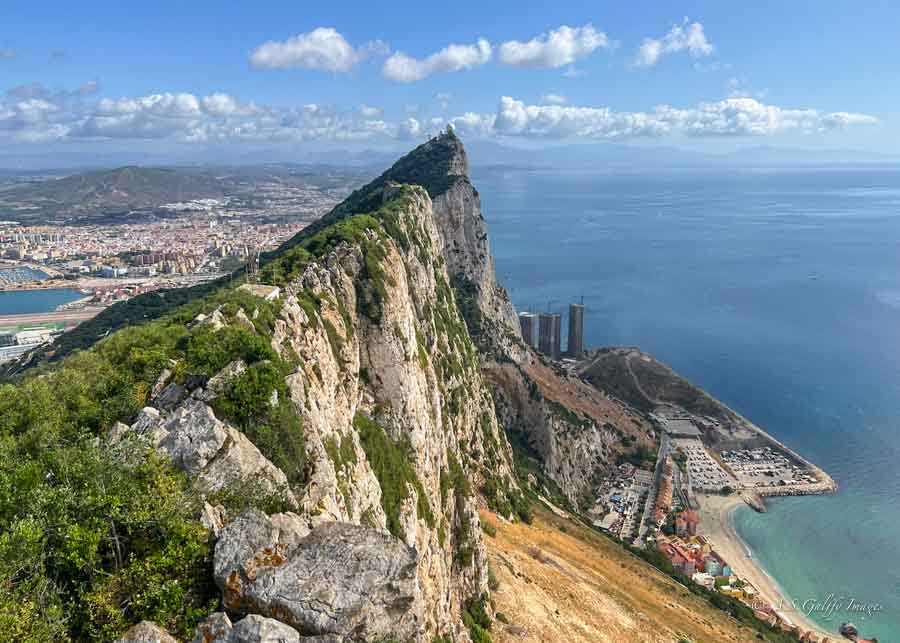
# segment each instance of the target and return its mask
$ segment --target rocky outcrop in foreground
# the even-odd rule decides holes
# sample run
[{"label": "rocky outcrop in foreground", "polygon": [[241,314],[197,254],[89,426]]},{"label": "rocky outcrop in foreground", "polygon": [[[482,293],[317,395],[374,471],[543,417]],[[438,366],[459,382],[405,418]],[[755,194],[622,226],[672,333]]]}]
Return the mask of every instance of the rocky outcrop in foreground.
[{"label": "rocky outcrop in foreground", "polygon": [[422,620],[422,603],[416,576],[417,552],[388,534],[358,525],[333,521],[308,530],[296,516],[277,515],[270,517],[251,509],[237,517],[225,527],[216,544],[215,559],[215,580],[223,592],[225,608],[238,613],[254,613],[272,617],[293,627],[304,636],[335,635],[346,641],[368,641],[392,637],[408,641],[416,636]]}]

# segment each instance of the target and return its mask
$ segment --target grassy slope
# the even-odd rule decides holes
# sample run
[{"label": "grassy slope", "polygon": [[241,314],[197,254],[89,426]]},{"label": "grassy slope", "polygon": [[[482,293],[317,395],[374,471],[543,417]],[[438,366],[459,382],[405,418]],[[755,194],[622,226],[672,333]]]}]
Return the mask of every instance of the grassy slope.
[{"label": "grassy slope", "polygon": [[491,567],[500,585],[492,594],[496,609],[509,623],[495,621],[492,633],[495,642],[564,641],[591,643],[602,641],[676,642],[681,640],[695,642],[727,641],[744,643],[757,640],[757,632],[741,624],[606,537],[569,519],[558,516],[542,506],[536,507],[533,525],[507,523],[486,512],[481,518],[497,530],[486,538]]}]

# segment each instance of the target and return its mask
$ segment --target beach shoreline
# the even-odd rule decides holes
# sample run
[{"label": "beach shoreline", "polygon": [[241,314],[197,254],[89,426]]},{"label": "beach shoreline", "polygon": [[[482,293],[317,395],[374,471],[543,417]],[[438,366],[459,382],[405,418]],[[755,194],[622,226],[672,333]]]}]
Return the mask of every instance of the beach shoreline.
[{"label": "beach shoreline", "polygon": [[704,536],[718,553],[727,561],[736,575],[750,582],[759,592],[761,598],[774,607],[780,615],[802,630],[810,630],[821,636],[826,636],[834,640],[841,640],[835,624],[835,631],[830,632],[821,625],[815,622],[801,610],[796,608],[789,597],[752,554],[751,550],[738,534],[734,525],[734,513],[737,508],[746,503],[740,495],[725,496],[697,494],[697,499],[700,505],[700,522],[697,534]]}]

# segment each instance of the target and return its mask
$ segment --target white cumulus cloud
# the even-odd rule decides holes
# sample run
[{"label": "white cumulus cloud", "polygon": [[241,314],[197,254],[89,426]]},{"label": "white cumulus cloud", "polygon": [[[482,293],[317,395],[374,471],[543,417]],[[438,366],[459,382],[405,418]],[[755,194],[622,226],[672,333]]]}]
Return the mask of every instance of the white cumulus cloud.
[{"label": "white cumulus cloud", "polygon": [[836,129],[871,125],[879,122],[874,116],[846,111],[829,112],[773,106],[752,97],[732,97],[682,108],[664,105],[645,111],[616,111],[604,106],[575,106],[549,100],[550,95],[544,96],[542,104],[532,105],[508,95],[500,99],[497,109],[488,113],[466,112],[450,118],[407,114],[394,120],[384,118],[379,109],[365,105],[344,109],[316,103],[285,107],[245,102],[221,91],[202,96],[184,92],[162,92],[140,96],[94,99],[76,89],[50,91],[38,84],[18,86],[0,95],[0,144],[34,143],[83,139],[99,140],[128,140],[163,139],[189,143],[294,143],[308,141],[364,141],[422,139],[447,123],[467,137],[515,137],[557,139],[617,139],[647,136],[768,136],[787,132],[824,133]]},{"label": "white cumulus cloud", "polygon": [[476,44],[468,45],[452,44],[424,59],[416,59],[400,52],[395,52],[385,61],[382,72],[385,77],[396,82],[409,83],[419,81],[435,73],[452,72],[480,67],[490,61],[493,52],[491,44],[483,38],[478,40]]},{"label": "white cumulus cloud", "polygon": [[528,105],[523,101],[507,96],[501,98],[496,114],[467,113],[450,121],[458,128],[474,134],[558,139],[573,138],[618,139],[649,136],[681,135],[686,136],[768,136],[791,131],[806,132],[820,132],[842,127],[878,123],[877,118],[869,115],[844,112],[825,113],[812,109],[791,109],[765,104],[753,98],[728,98],[683,109],[662,105],[648,111],[618,112],[605,107],[590,107],[555,105]]},{"label": "white cumulus cloud", "polygon": [[422,124],[416,119],[411,117],[406,119],[399,124],[399,132],[403,138],[414,138],[420,136],[423,131]]},{"label": "white cumulus cloud", "polygon": [[186,117],[198,115],[200,111],[200,102],[193,94],[181,92],[155,94],[134,98],[122,98],[114,100],[106,98],[99,100],[98,109],[101,114],[125,114],[148,113],[158,116],[167,117]]},{"label": "white cumulus cloud", "polygon": [[382,41],[373,41],[357,48],[353,46],[336,29],[328,27],[319,27],[310,32],[298,34],[284,41],[269,41],[259,46],[250,56],[250,65],[257,69],[308,69],[335,72],[348,72],[370,54],[385,53],[387,47]]},{"label": "white cumulus cloud", "polygon": [[670,31],[660,39],[646,38],[642,43],[634,59],[633,64],[638,67],[653,67],[664,55],[686,51],[693,57],[697,58],[711,55],[714,49],[713,45],[707,40],[702,23],[697,22],[690,23],[686,17],[681,24],[673,25]]},{"label": "white cumulus cloud", "polygon": [[501,63],[506,65],[527,68],[558,68],[572,63],[589,55],[597,49],[611,47],[607,34],[596,30],[590,23],[580,27],[563,26],[525,42],[511,40],[499,46],[498,56]]}]

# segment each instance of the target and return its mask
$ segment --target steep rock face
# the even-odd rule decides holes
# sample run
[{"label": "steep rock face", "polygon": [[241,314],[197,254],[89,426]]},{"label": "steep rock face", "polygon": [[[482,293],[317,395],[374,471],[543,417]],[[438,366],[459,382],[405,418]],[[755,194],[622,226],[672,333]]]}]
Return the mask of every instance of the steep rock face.
[{"label": "steep rock face", "polygon": [[[508,489],[515,489],[510,450],[494,413],[493,401],[479,371],[476,353],[455,305],[442,252],[443,243],[427,193],[419,188],[406,187],[388,235],[368,234],[365,244],[341,245],[323,261],[309,265],[299,278],[286,286],[287,294],[272,343],[281,353],[297,355],[302,366],[288,380],[291,396],[301,416],[311,462],[309,483],[299,502],[314,524],[338,520],[390,529],[418,553],[418,578],[423,598],[425,631],[436,631],[445,623],[457,622],[462,603],[486,589],[485,557],[474,496],[460,492],[460,483],[451,481],[462,476],[479,480],[487,470]],[[401,448],[412,470],[398,485],[389,481],[390,455],[382,451]],[[374,312],[360,305],[379,292],[380,304]],[[388,199],[398,198],[396,185],[387,191]],[[316,309],[302,305],[312,299],[320,303]],[[371,266],[374,255],[380,257],[377,271]]]},{"label": "steep rock face", "polygon": [[587,509],[593,505],[595,485],[599,478],[609,475],[619,461],[619,456],[633,448],[652,445],[655,438],[654,428],[644,414],[578,377],[549,362],[529,347],[520,346],[505,360],[484,360],[483,371],[492,388],[498,417],[517,446],[540,464],[542,472],[572,507]]},{"label": "steep rock face", "polygon": [[[221,416],[234,382],[250,382],[270,361],[245,362],[235,356],[212,377],[174,376],[182,368],[176,362],[153,388],[157,395],[129,426],[116,426],[107,439],[120,443],[128,435],[137,435],[193,478],[203,497],[221,494],[276,495],[292,513],[230,515],[220,506],[205,505],[203,521],[216,535],[216,574],[227,607],[235,613],[270,617],[294,627],[304,636],[337,636],[356,641],[375,635],[400,635],[402,640],[428,641],[437,634],[465,642],[468,636],[461,617],[465,604],[487,592],[487,562],[477,510],[477,490],[488,487],[493,501],[509,509],[518,489],[512,469],[512,452],[496,416],[492,396],[481,373],[478,352],[459,313],[445,258],[444,241],[426,189],[385,183],[373,215],[350,215],[323,229],[323,234],[284,252],[264,275],[280,274],[281,299],[273,306],[245,298],[239,308],[219,308],[197,316],[189,326],[197,333],[261,335],[278,358],[272,365],[286,384],[267,400],[274,409],[287,398],[302,432],[305,457],[302,479],[287,476],[233,423]],[[263,307],[272,319],[263,326],[254,323]],[[308,576],[313,568],[328,572],[320,577]]]},{"label": "steep rock face", "polygon": [[292,494],[287,488],[287,479],[284,473],[263,456],[252,442],[241,432],[218,419],[208,405],[198,400],[189,399],[173,410],[161,429],[166,433],[157,444],[157,451],[169,457],[175,466],[196,477],[203,493],[213,493],[236,482],[252,480],[262,485],[264,492],[272,493],[284,490],[290,504],[297,504]]},{"label": "steep rock face", "polygon": [[467,155],[460,140],[450,132],[424,145],[449,147],[448,174],[455,177],[450,186],[434,198],[434,209],[435,217],[444,245],[443,252],[449,274],[454,281],[462,278],[473,285],[475,301],[482,315],[516,337],[520,336],[516,312],[506,291],[496,280],[486,221],[481,211],[480,196],[468,178],[469,166]]},{"label": "steep rock face", "polygon": [[[154,407],[145,409],[129,430],[148,437],[154,446],[195,479],[204,496],[253,482],[251,493],[278,493],[293,513],[228,516],[220,507],[207,506],[203,519],[217,535],[216,574],[227,607],[235,613],[270,617],[289,624],[305,636],[399,635],[424,642],[439,634],[464,642],[468,636],[460,621],[465,604],[487,592],[487,560],[478,519],[476,490],[504,514],[513,511],[518,490],[512,468],[512,451],[496,414],[495,401],[507,426],[522,426],[540,450],[549,474],[573,498],[605,455],[602,436],[583,431],[576,440],[558,438],[568,430],[546,403],[532,404],[523,393],[529,385],[516,369],[505,387],[486,380],[504,360],[523,362],[535,356],[519,342],[515,310],[496,280],[478,195],[467,178],[468,164],[459,139],[449,134],[422,146],[283,249],[261,273],[282,290],[267,342],[289,369],[283,390],[300,420],[306,456],[303,481],[291,481],[239,430],[215,414],[231,383],[257,368],[235,358],[205,382],[158,382]],[[217,309],[197,317],[192,326],[207,332],[259,332],[253,303],[234,310]],[[380,607],[358,608],[362,593],[351,576],[334,585],[348,558],[365,561],[356,574],[364,578],[366,567],[396,594],[385,593]],[[323,604],[310,602],[326,582],[301,575],[312,562],[331,573],[332,592]],[[409,553],[404,565],[390,566],[381,554],[393,551]],[[319,532],[346,539],[344,550],[312,537]],[[393,177],[417,181],[425,187],[395,184]],[[400,632],[385,630],[388,621],[403,624]],[[299,545],[305,538],[317,543],[315,548]]]},{"label": "steep rock face", "polygon": [[486,375],[493,385],[498,417],[510,431],[521,436],[523,447],[533,453],[542,465],[545,473],[558,487],[567,500],[574,506],[578,506],[582,497],[590,488],[594,477],[607,470],[610,459],[608,446],[616,436],[589,419],[576,414],[563,412],[542,394],[532,380],[514,363],[503,364],[492,362],[485,365]]},{"label": "steep rock face", "polygon": [[[216,417],[211,407],[206,403],[192,397],[186,399],[175,408],[167,412],[151,407],[145,407],[130,426],[117,424],[109,437],[110,443],[116,446],[131,435],[148,444],[160,455],[168,458],[174,466],[192,476],[199,492],[205,496],[236,485],[252,484],[256,492],[280,495],[292,507],[298,503],[289,488],[285,474],[268,460],[244,434]],[[203,388],[195,391],[196,397],[205,397]]]}]

